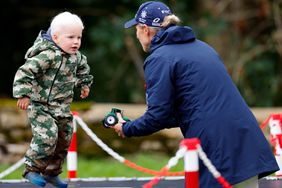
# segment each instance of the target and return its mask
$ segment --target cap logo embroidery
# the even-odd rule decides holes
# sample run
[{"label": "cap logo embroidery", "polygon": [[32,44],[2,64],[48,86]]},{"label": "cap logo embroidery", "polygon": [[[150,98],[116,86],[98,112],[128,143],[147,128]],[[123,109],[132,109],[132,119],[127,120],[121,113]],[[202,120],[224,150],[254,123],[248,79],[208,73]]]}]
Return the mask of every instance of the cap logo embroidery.
[{"label": "cap logo embroidery", "polygon": [[165,14],[170,14],[170,10],[164,10],[160,11],[164,14],[167,13]]},{"label": "cap logo embroidery", "polygon": [[156,18],[152,21],[155,23],[158,23],[160,20],[160,18]]},{"label": "cap logo embroidery", "polygon": [[171,14],[171,10],[164,4],[160,2],[156,2],[152,1],[154,2],[150,2],[142,4],[139,8],[135,15],[135,18],[130,20],[129,21],[125,23],[125,28],[128,28],[138,24],[138,23],[143,24],[147,24],[145,25],[156,27],[160,27],[162,26],[161,23],[163,21],[164,17]]},{"label": "cap logo embroidery", "polygon": [[141,17],[144,18],[148,17],[147,16],[147,11],[143,10],[141,13]]},{"label": "cap logo embroidery", "polygon": [[137,19],[140,21],[138,22],[145,23],[146,23],[146,20],[141,18]]}]

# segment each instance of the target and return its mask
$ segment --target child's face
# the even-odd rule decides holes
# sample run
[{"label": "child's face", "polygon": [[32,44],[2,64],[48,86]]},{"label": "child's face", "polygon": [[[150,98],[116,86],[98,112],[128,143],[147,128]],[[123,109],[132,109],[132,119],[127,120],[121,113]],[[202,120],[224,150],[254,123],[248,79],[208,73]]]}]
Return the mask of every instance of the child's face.
[{"label": "child's face", "polygon": [[57,32],[52,36],[53,41],[65,52],[69,54],[74,54],[79,50],[81,43],[82,33],[82,29],[80,26],[72,25],[73,26],[69,26],[65,27]]}]

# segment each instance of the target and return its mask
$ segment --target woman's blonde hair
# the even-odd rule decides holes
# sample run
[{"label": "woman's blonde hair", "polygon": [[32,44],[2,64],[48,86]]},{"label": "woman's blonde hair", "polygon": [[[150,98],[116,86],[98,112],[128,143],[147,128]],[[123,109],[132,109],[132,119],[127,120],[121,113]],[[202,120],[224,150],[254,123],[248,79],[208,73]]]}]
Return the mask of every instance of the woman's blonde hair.
[{"label": "woman's blonde hair", "polygon": [[174,25],[178,25],[181,21],[176,15],[172,14],[171,15],[165,16],[163,21],[161,25],[161,27],[150,27],[151,30],[155,33],[157,33],[160,29],[168,26],[173,24]]},{"label": "woman's blonde hair", "polygon": [[172,24],[177,25],[181,22],[180,20],[176,15],[172,14],[171,15],[165,16],[163,21],[161,25],[161,27],[166,27]]}]

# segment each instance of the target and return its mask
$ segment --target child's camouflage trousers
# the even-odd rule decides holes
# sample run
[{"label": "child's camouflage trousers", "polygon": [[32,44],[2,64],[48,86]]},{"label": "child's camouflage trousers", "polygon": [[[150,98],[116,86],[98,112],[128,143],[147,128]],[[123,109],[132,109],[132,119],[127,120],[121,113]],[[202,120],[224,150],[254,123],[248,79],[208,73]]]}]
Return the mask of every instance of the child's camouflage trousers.
[{"label": "child's camouflage trousers", "polygon": [[64,105],[58,106],[51,106],[43,105],[39,103],[34,103],[29,106],[27,114],[31,125],[32,133],[32,138],[30,146],[25,155],[26,159],[26,167],[25,171],[23,175],[30,171],[40,172],[45,175],[59,175],[62,171],[62,165],[66,157],[71,140],[73,128],[72,123],[73,116],[70,113],[69,107],[66,106],[67,109],[64,109]]}]

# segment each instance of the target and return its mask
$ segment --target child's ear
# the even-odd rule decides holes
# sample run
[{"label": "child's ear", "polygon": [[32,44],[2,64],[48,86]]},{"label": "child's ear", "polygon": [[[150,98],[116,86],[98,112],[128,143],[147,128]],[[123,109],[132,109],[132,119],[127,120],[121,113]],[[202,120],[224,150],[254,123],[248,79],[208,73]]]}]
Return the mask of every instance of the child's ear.
[{"label": "child's ear", "polygon": [[51,36],[53,41],[56,43],[58,42],[58,35],[56,34],[54,34]]}]

